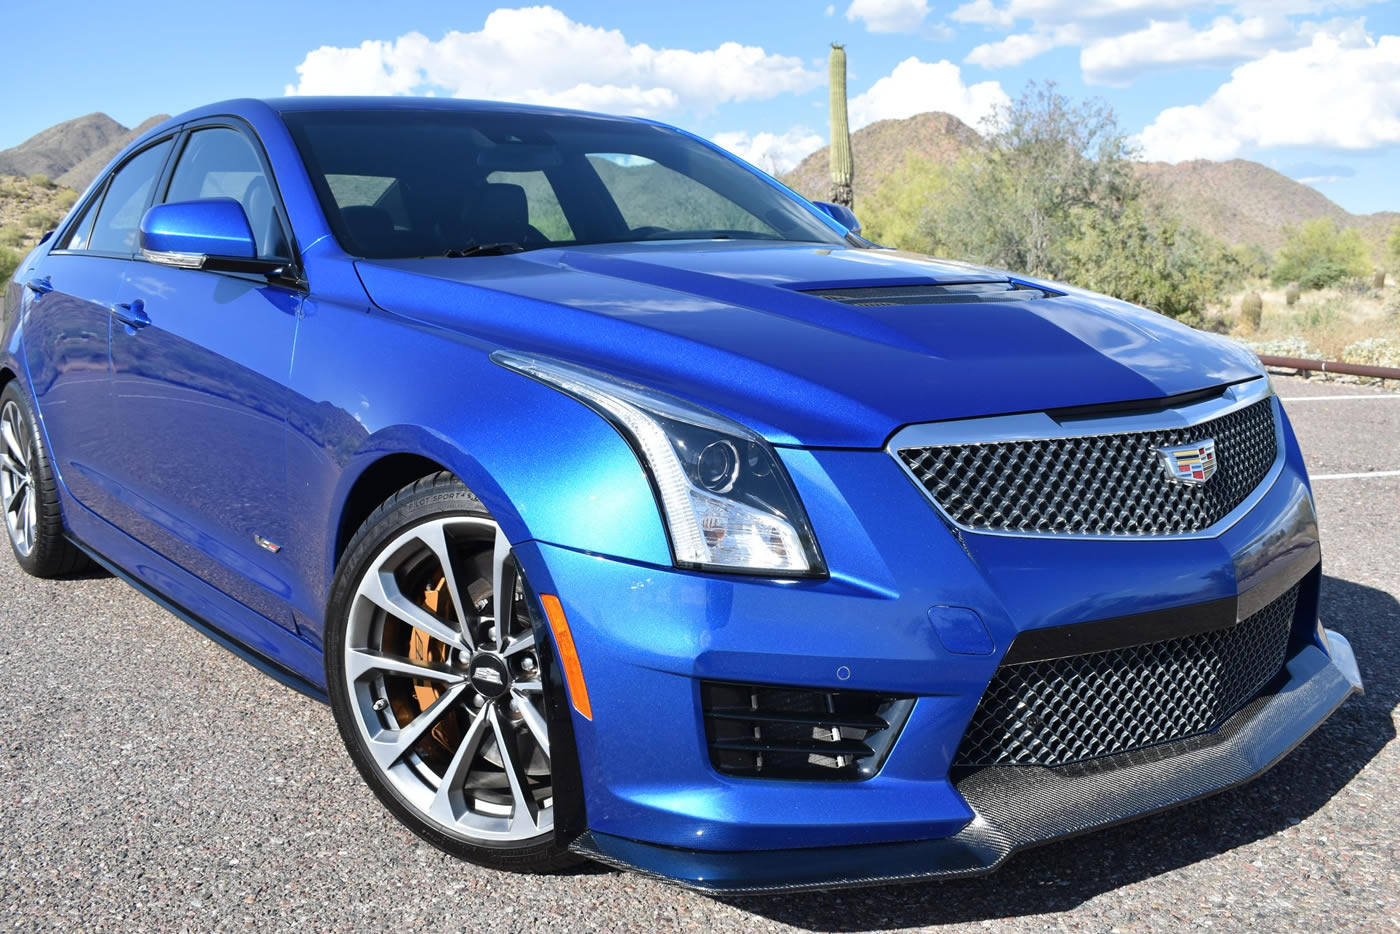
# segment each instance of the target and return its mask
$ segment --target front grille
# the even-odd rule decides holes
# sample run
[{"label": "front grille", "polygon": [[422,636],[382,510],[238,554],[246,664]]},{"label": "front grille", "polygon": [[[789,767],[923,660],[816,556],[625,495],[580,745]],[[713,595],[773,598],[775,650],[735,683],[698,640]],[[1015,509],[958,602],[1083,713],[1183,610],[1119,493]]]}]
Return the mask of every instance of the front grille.
[{"label": "front grille", "polygon": [[[1066,438],[902,448],[897,453],[912,474],[955,524],[967,529],[1053,535],[1158,536],[1189,534],[1209,529],[1236,508],[1266,479],[1278,455],[1277,428],[1271,399],[1264,399],[1236,411],[1190,427]],[[1215,440],[1217,471],[1202,487],[1172,481],[1159,461],[1158,448],[1199,442],[1209,438]]]},{"label": "front grille", "polygon": [[913,701],[862,692],[826,692],[758,685],[706,681],[701,683],[701,698],[711,762],[718,771],[727,775],[784,779],[859,780],[875,774]]},{"label": "front grille", "polygon": [[1070,657],[1000,666],[977,708],[957,752],[955,766],[1033,765],[1052,767],[1131,751],[1213,731],[1258,693],[1278,674],[1284,663],[1299,594],[1298,584],[1271,603],[1235,626],[1170,640]]}]

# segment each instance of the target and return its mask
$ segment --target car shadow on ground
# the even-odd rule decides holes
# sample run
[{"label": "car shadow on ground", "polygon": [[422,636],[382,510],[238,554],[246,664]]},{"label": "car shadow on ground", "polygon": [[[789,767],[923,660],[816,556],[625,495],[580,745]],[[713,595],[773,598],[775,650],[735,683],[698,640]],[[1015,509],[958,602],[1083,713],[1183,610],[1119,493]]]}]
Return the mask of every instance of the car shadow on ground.
[{"label": "car shadow on ground", "polygon": [[[1400,646],[1394,636],[1400,624],[1400,602],[1384,591],[1329,577],[1324,579],[1323,605],[1328,626],[1346,634],[1355,649],[1367,694],[1352,697],[1332,718],[1272,770],[1245,786],[1163,814],[1020,854],[994,874],[972,879],[790,895],[722,899],[736,908],[800,928],[849,932],[944,925],[1066,911],[1108,891],[1158,876],[1276,834],[1314,814],[1346,786],[1396,735],[1391,713],[1400,702]],[[1130,925],[1135,919],[1126,916],[1117,922]]]}]

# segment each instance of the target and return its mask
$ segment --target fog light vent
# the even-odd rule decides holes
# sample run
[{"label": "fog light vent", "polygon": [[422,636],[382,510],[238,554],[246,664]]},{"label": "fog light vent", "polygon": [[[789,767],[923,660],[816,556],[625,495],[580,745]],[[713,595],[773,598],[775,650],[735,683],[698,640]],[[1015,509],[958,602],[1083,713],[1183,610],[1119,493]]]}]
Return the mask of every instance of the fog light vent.
[{"label": "fog light vent", "polygon": [[748,777],[808,780],[860,780],[877,774],[914,701],[865,692],[828,692],[769,686],[705,681],[700,688],[711,762],[722,774]]}]

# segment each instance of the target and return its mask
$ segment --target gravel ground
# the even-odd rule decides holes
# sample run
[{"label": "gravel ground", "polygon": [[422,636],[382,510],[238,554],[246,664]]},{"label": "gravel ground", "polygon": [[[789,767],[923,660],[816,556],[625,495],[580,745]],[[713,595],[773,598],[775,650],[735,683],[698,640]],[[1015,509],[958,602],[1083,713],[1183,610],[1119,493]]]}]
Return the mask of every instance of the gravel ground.
[{"label": "gravel ground", "polygon": [[[23,577],[9,560],[0,561],[0,686],[17,701],[6,720],[0,770],[0,928],[114,931],[227,930],[566,930],[649,931],[680,928],[865,931],[909,929],[1131,931],[1209,928],[1400,930],[1400,745],[1395,742],[1400,686],[1400,536],[1394,516],[1400,477],[1320,481],[1316,490],[1325,543],[1325,610],[1329,624],[1351,636],[1368,687],[1279,766],[1258,781],[1191,807],[1019,856],[993,876],[968,881],[733,901],[709,899],[624,873],[601,870],[530,880],[456,863],[398,828],[361,784],[340,745],[328,709],[272,682],[110,577],[44,583]],[[1316,473],[1400,469],[1400,399],[1287,403]],[[1371,392],[1365,388],[1278,379],[1284,398]]]}]

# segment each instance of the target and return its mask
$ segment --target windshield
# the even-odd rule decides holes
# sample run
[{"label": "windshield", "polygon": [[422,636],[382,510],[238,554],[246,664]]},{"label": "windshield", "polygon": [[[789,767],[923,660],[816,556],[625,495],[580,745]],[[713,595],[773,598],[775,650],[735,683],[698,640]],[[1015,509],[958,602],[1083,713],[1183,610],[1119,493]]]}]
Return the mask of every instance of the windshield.
[{"label": "windshield", "polygon": [[839,243],[843,239],[798,201],[716,151],[672,129],[598,116],[415,110],[340,110],[283,113],[337,238],[348,253],[369,258],[476,255],[564,245],[684,239],[739,239]]}]

